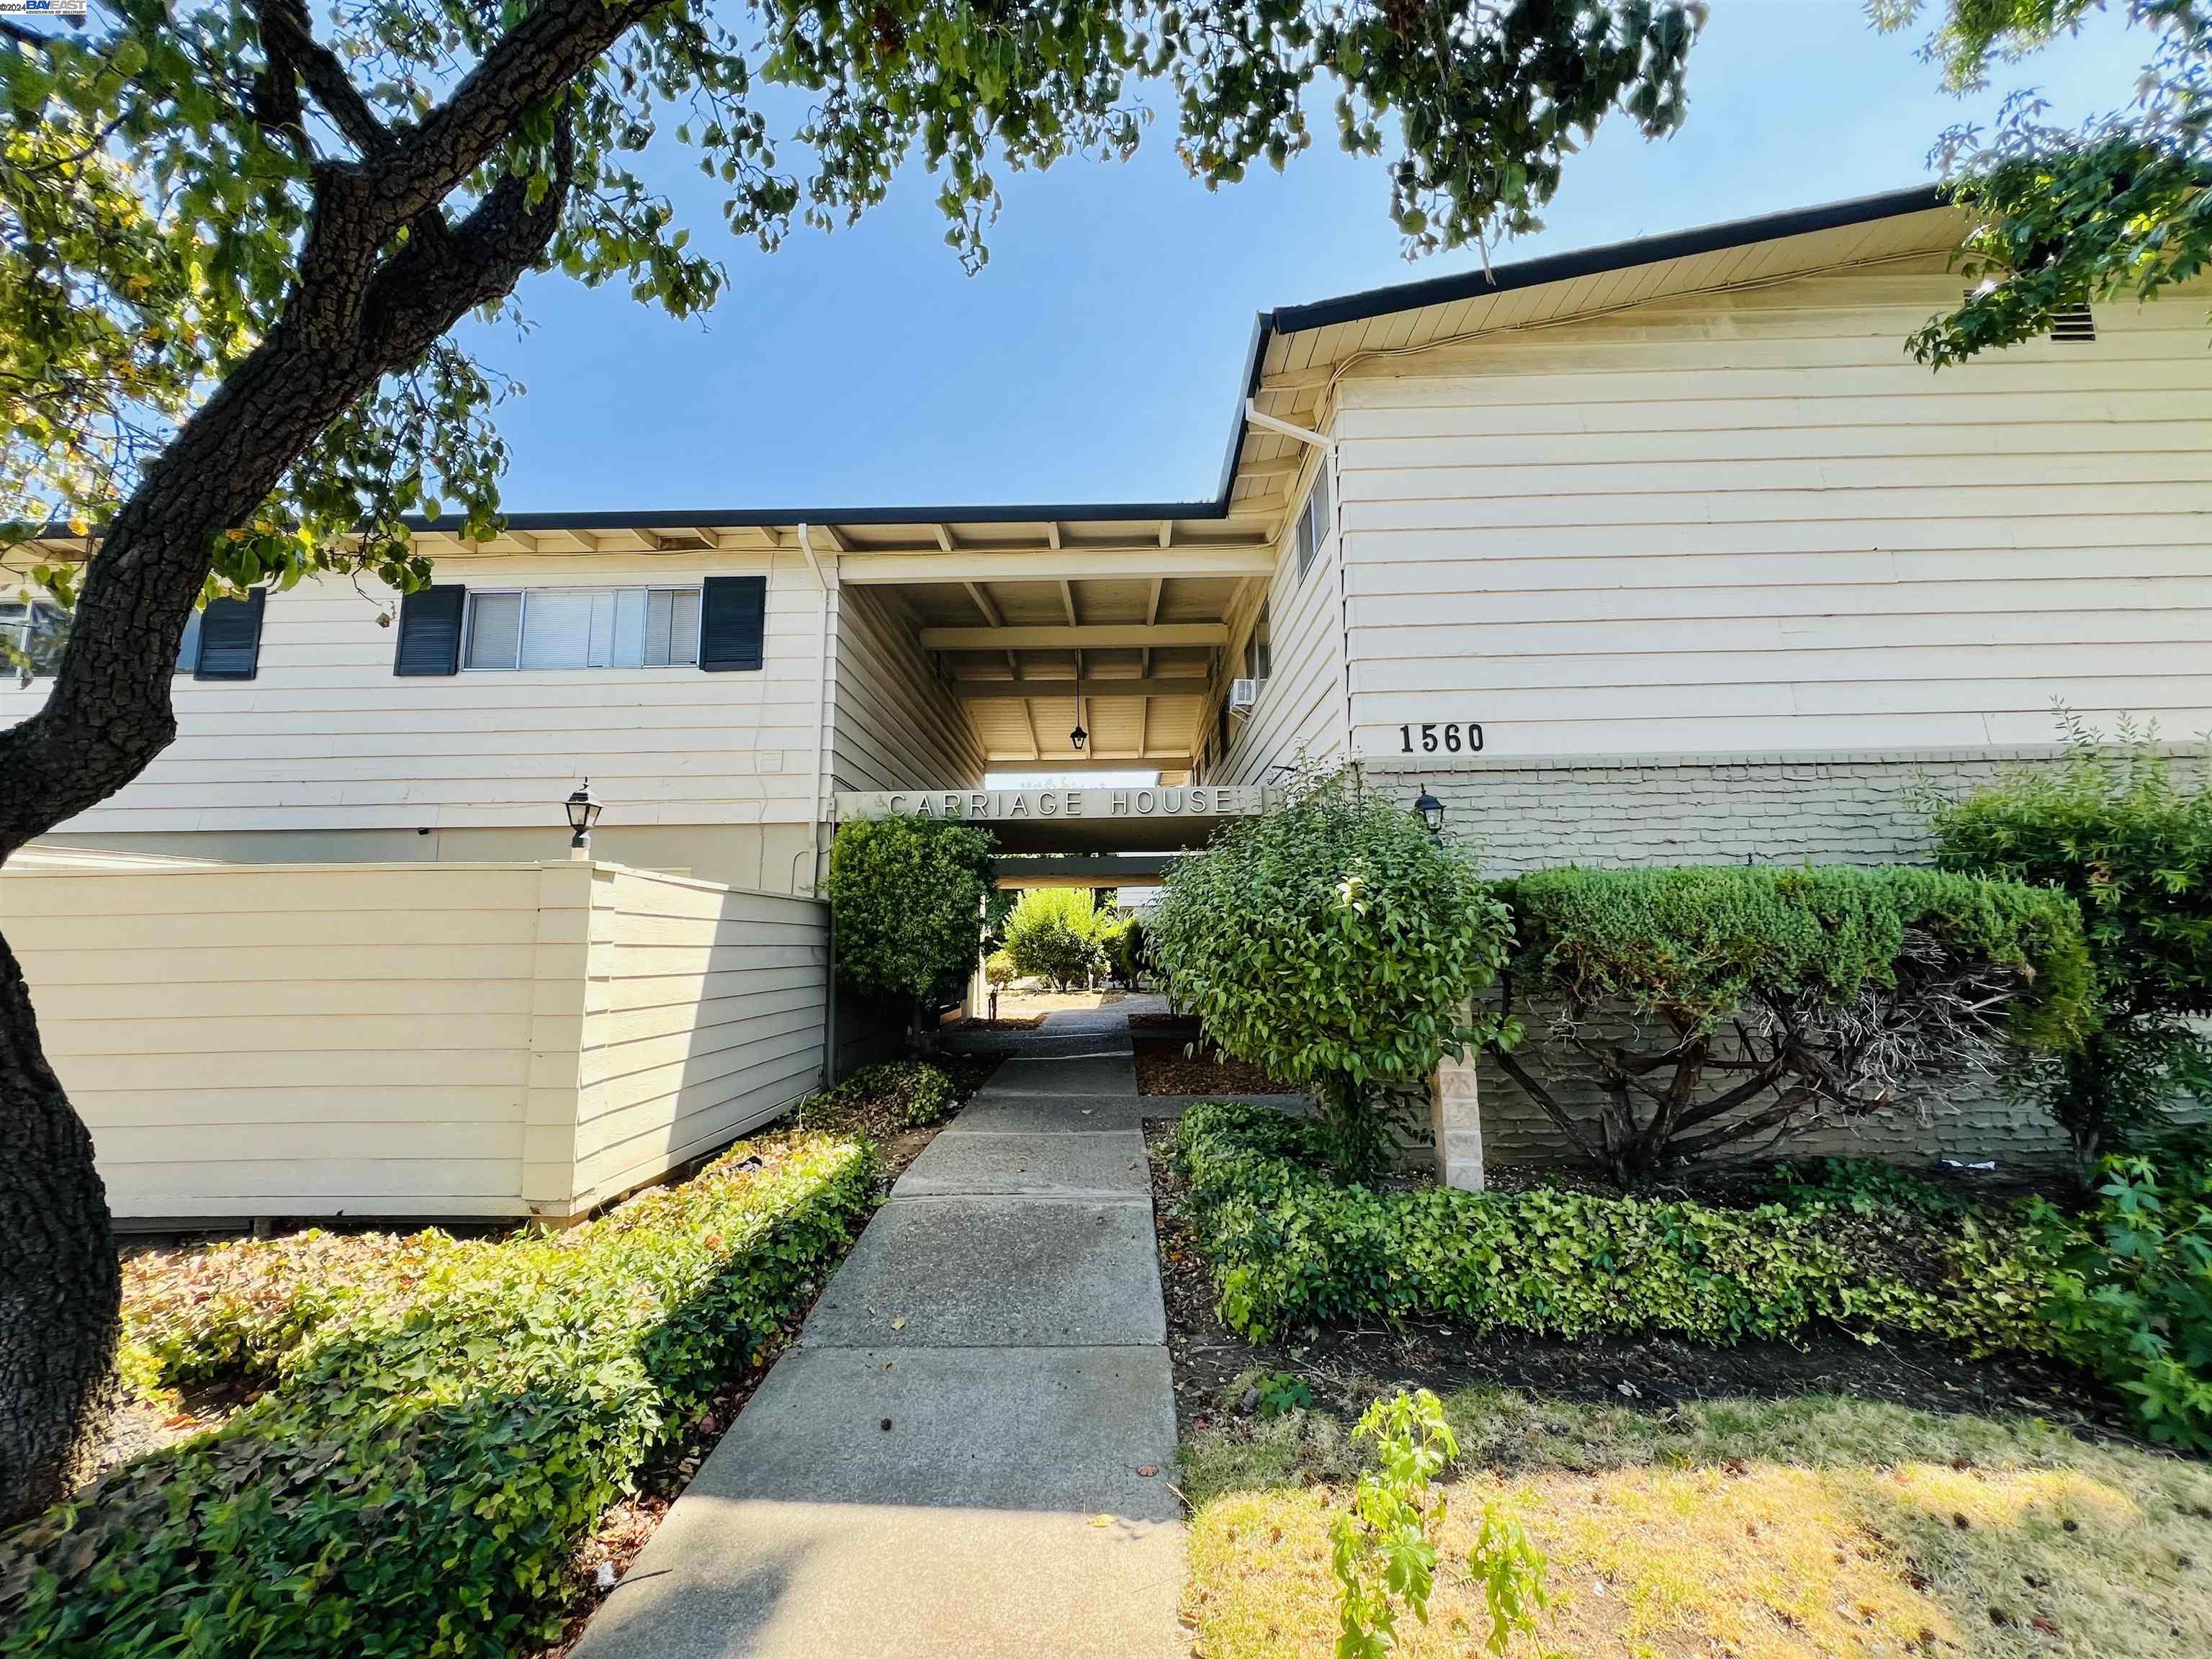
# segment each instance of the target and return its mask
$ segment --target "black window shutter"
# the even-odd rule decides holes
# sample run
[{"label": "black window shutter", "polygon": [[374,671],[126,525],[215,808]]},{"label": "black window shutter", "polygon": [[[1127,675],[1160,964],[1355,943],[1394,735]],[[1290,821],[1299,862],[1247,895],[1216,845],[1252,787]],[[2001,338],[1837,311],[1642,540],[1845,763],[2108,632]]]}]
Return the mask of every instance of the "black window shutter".
[{"label": "black window shutter", "polygon": [[463,584],[438,584],[403,596],[393,672],[396,676],[453,676],[459,668],[466,588]]},{"label": "black window shutter", "polygon": [[201,612],[196,608],[190,616],[181,640],[174,672],[179,674],[193,673],[198,667],[201,634]]},{"label": "black window shutter", "polygon": [[766,581],[764,575],[705,578],[702,586],[699,666],[706,672],[757,671],[763,668]]},{"label": "black window shutter", "polygon": [[198,680],[251,680],[256,677],[266,589],[255,589],[245,599],[219,599],[209,602],[201,611],[194,678]]}]

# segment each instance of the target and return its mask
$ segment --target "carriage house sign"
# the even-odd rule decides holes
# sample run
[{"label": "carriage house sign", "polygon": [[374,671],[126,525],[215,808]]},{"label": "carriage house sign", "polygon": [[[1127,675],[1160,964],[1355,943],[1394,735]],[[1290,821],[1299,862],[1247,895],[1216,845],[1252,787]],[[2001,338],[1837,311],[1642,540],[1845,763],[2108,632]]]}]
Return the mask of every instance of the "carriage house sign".
[{"label": "carriage house sign", "polygon": [[1009,850],[1139,849],[1201,846],[1214,827],[1224,820],[1261,813],[1275,802],[1280,792],[1257,787],[1174,786],[1138,787],[1079,786],[1061,788],[840,793],[836,799],[839,822],[899,814],[953,820],[989,829],[1000,846]]}]

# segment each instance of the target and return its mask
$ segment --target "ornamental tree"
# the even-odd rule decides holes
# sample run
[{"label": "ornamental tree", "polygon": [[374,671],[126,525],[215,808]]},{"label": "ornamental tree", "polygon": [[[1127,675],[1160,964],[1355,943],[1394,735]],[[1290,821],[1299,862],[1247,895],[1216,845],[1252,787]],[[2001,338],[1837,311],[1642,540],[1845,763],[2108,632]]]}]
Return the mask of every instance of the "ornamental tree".
[{"label": "ornamental tree", "polygon": [[896,999],[908,1007],[909,1029],[920,1046],[922,1006],[955,998],[974,969],[981,941],[983,901],[994,882],[988,836],[954,821],[896,815],[844,823],[834,840],[827,886],[836,934],[838,976],[860,994]]},{"label": "ornamental tree", "polygon": [[[1656,137],[1682,119],[1686,58],[1705,11],[1699,0],[1099,0],[979,8],[913,0],[350,0],[319,15],[305,0],[104,0],[84,27],[0,18],[0,520],[71,526],[98,544],[83,565],[36,572],[75,620],[42,711],[0,736],[0,858],[125,787],[172,739],[171,670],[190,611],[210,593],[330,571],[416,589],[430,572],[407,534],[410,513],[492,532],[504,456],[491,412],[505,386],[449,335],[470,312],[507,313],[525,273],[550,270],[687,316],[720,296],[728,272],[645,179],[637,158],[656,144],[686,145],[721,189],[726,232],[772,250],[793,222],[841,224],[881,200],[909,160],[933,172],[955,252],[980,266],[1001,170],[1133,150],[1158,88],[1184,163],[1211,187],[1308,145],[1307,88],[1334,80],[1339,142],[1389,160],[1392,216],[1414,252],[1532,230],[1568,156],[1610,111]],[[59,1493],[112,1358],[118,1280],[88,1137],[43,1056],[27,986],[0,943],[0,1103],[11,1152],[0,1171],[0,1514],[25,1511]]]},{"label": "ornamental tree", "polygon": [[1769,1151],[1814,1124],[1905,1105],[1930,1074],[1996,1071],[2018,1055],[2074,1051],[2095,1021],[2094,988],[2078,908],[2063,893],[1915,867],[1690,867],[1537,871],[1504,884],[1518,942],[1504,979],[1504,1021],[1492,1058],[1582,1155],[1623,1187],[1640,1182],[1669,1164]]},{"label": "ornamental tree", "polygon": [[1175,1004],[1199,1016],[1207,1037],[1223,1052],[1313,1092],[1334,1160],[1349,1176],[1370,1177],[1389,1162],[1393,1134],[1444,1056],[1461,1057],[1492,1033],[1472,1020],[1471,997],[1492,982],[1511,935],[1505,912],[1480,876],[1471,853],[1433,841],[1422,823],[1396,804],[1363,792],[1349,775],[1300,781],[1282,809],[1225,826],[1205,851],[1178,861],[1165,881],[1150,930],[1151,952]]},{"label": "ornamental tree", "polygon": [[[1962,270],[1972,285],[1960,307],[1931,319],[1908,343],[1915,357],[1937,368],[2046,333],[2060,310],[2130,295],[2142,301],[2200,274],[2212,249],[2212,6],[2201,0],[2128,0],[2128,18],[2151,34],[2151,52],[2132,105],[2069,129],[2048,123],[2048,106],[2032,88],[2011,94],[1990,131],[1964,125],[1944,134],[1935,154],[1955,199],[1973,215]],[[1922,55],[1942,68],[1946,87],[1960,93],[1984,88],[1993,59],[2013,60],[2069,33],[2104,0],[1948,0]],[[1903,28],[1922,15],[1922,0],[1872,0],[1870,9],[1879,27]]]}]

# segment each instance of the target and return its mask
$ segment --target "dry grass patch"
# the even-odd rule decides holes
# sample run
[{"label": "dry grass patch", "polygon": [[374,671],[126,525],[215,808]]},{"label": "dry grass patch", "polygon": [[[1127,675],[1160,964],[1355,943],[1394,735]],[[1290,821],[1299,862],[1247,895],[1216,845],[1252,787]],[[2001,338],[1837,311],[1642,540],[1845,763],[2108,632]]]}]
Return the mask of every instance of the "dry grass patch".
[{"label": "dry grass patch", "polygon": [[[2212,1468],[2126,1445],[2087,1443],[2032,1420],[1933,1416],[1849,1400],[1708,1402],[1660,1412],[1535,1402],[1515,1394],[1473,1389],[1446,1402],[1465,1454],[1452,1475],[1443,1560],[1463,1562],[1484,1498],[1508,1494],[1550,1565],[1555,1604],[1522,1652],[1650,1659],[1803,1659],[1879,1655],[2156,1656],[2212,1652]],[[1267,1659],[1333,1652],[1336,1606],[1327,1528],[1355,1468],[1339,1421],[1297,1411],[1268,1424],[1232,1422],[1185,1447],[1184,1480],[1194,1504],[1187,1605],[1204,1659]],[[1427,1630],[1410,1626],[1409,1656],[1478,1653],[1488,1621],[1463,1574],[1441,1573]]]}]

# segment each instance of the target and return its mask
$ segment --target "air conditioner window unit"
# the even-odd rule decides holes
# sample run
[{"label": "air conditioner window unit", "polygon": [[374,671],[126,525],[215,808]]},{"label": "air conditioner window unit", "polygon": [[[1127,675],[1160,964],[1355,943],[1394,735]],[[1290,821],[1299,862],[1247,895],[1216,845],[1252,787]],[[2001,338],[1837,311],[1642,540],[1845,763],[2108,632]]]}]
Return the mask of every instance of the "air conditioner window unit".
[{"label": "air conditioner window unit", "polygon": [[1229,697],[1229,708],[1234,713],[1250,713],[1256,706],[1260,682],[1250,678],[1236,678],[1231,681]]}]

